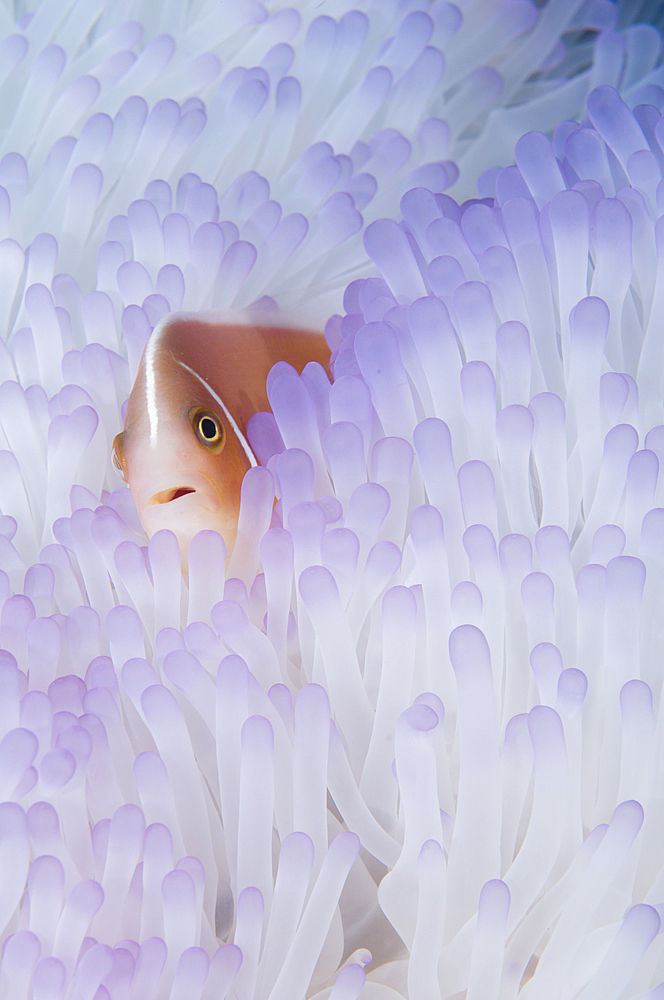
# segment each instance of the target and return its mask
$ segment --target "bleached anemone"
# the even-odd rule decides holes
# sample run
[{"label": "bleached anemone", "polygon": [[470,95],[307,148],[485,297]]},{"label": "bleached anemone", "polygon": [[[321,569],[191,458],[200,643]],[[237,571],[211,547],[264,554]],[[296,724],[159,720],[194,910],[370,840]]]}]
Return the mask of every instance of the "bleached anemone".
[{"label": "bleached anemone", "polygon": [[[43,4],[17,23],[4,13],[2,303],[8,344],[2,349],[0,520],[0,754],[1,994],[14,998],[293,1000],[297,998],[637,998],[661,995],[664,966],[659,930],[662,900],[659,599],[663,569],[661,484],[664,364],[658,328],[661,309],[661,38],[641,25],[618,34],[616,7],[603,3],[425,5],[395,3],[301,5],[299,11],[240,0],[222,6]],[[254,417],[250,438],[261,464],[244,479],[238,539],[227,570],[222,538],[208,531],[193,539],[185,581],[175,536],[160,531],[146,545],[126,488],[115,488],[108,451],[149,330],[170,310],[277,306],[325,324],[335,371],[331,387],[320,366],[274,368],[268,385],[273,414]],[[480,198],[459,204],[480,177]]]}]

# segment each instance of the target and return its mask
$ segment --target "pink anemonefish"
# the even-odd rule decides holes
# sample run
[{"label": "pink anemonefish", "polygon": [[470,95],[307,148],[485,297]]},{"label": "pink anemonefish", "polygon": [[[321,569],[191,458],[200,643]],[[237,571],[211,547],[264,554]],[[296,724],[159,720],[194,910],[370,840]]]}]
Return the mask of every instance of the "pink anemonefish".
[{"label": "pink anemonefish", "polygon": [[178,539],[185,565],[190,539],[200,530],[213,528],[223,536],[230,554],[235,540],[239,511],[241,482],[248,469],[257,463],[246,437],[247,422],[255,412],[269,410],[265,377],[276,362],[284,359],[300,372],[306,363],[315,360],[328,367],[331,352],[322,334],[281,326],[246,325],[235,318],[220,322],[209,321],[194,314],[175,314],[165,318],[152,332],[143,354],[127,406],[124,428],[113,441],[113,462],[129,486],[143,527],[149,538],[162,527],[172,530]]}]

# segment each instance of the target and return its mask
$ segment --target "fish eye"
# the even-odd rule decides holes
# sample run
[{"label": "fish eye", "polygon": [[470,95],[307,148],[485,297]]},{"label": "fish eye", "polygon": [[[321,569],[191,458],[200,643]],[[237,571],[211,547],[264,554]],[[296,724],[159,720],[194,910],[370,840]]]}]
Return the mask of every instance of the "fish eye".
[{"label": "fish eye", "polygon": [[225,442],[225,431],[218,417],[211,411],[197,408],[190,412],[190,418],[194,432],[199,441],[206,449],[216,453],[222,449]]},{"label": "fish eye", "polygon": [[122,441],[123,435],[121,431],[113,440],[111,457],[113,466],[126,483],[126,474],[123,457],[123,452]]}]

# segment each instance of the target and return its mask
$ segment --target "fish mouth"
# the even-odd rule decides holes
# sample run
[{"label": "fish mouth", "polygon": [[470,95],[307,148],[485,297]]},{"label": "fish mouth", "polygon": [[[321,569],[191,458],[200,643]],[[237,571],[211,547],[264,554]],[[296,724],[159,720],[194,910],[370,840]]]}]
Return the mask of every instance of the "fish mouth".
[{"label": "fish mouth", "polygon": [[170,503],[183,497],[196,492],[196,488],[189,486],[180,486],[160,491],[152,495],[147,503],[151,506],[154,505],[161,505]]},{"label": "fish mouth", "polygon": [[139,484],[134,495],[134,500],[140,517],[149,510],[162,511],[163,516],[170,510],[179,516],[184,516],[184,510],[192,511],[194,507],[199,507],[212,511],[219,507],[219,499],[213,486],[206,477],[190,470],[181,470],[155,476]]},{"label": "fish mouth", "polygon": [[211,530],[221,534],[230,550],[235,540],[237,513],[228,514],[223,502],[210,482],[196,471],[181,470],[179,473],[156,476],[149,481],[141,484],[135,502],[142,526],[149,539],[162,530],[171,531],[177,539],[182,557],[182,565],[186,570],[188,549],[193,537],[201,531]]}]

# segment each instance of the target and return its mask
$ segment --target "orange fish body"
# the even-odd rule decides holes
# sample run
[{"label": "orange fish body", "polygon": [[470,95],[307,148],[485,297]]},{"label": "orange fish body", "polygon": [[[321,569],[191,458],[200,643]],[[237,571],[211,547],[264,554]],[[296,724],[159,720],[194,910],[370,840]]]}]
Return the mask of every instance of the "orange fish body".
[{"label": "orange fish body", "polygon": [[124,429],[114,440],[114,461],[128,483],[144,529],[149,537],[161,528],[170,528],[178,538],[184,562],[191,537],[202,529],[211,528],[223,534],[229,553],[235,540],[239,511],[241,482],[247,470],[257,463],[246,438],[247,422],[254,413],[270,409],[266,392],[266,376],[276,361],[285,360],[299,371],[311,360],[327,366],[331,354],[323,335],[284,326],[263,326],[236,321],[211,322],[194,315],[172,315],[155,327],[143,354],[127,406]]}]

